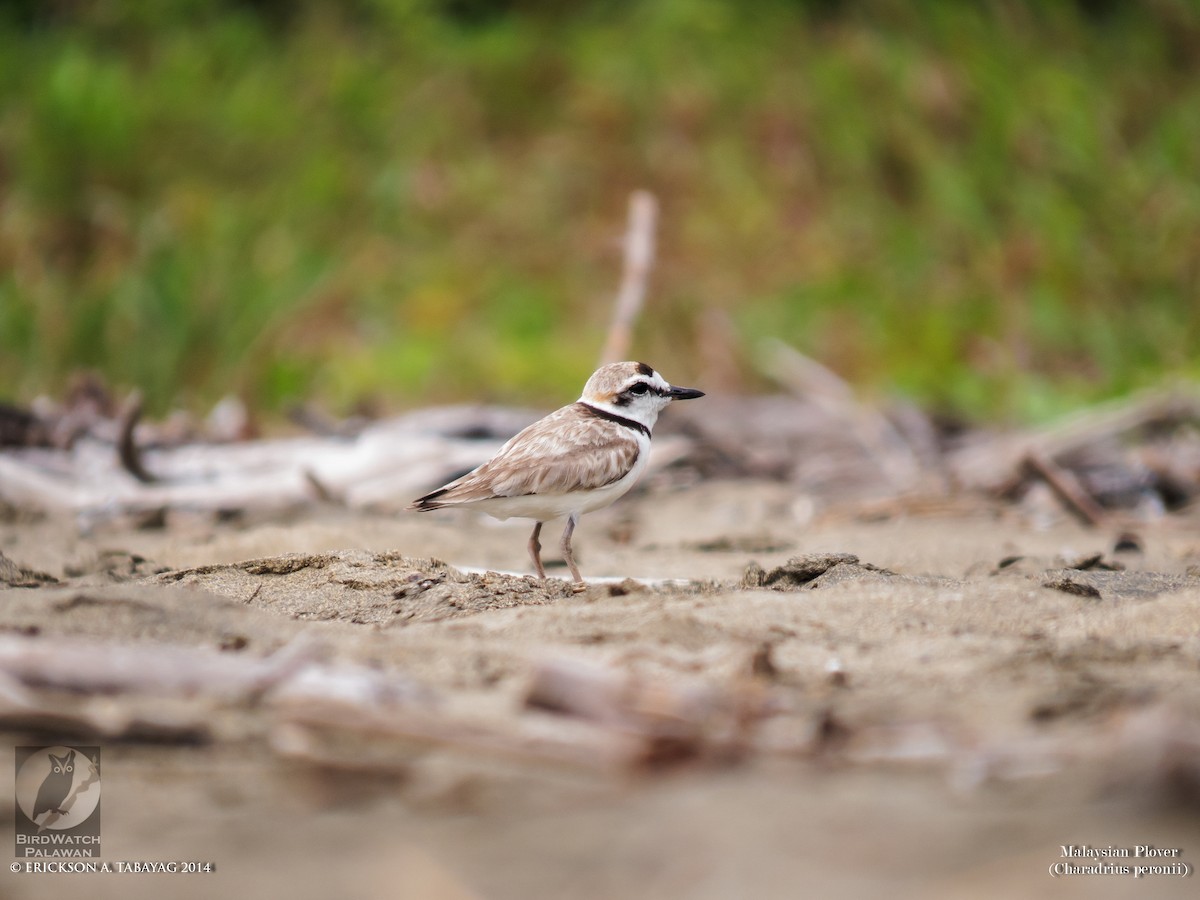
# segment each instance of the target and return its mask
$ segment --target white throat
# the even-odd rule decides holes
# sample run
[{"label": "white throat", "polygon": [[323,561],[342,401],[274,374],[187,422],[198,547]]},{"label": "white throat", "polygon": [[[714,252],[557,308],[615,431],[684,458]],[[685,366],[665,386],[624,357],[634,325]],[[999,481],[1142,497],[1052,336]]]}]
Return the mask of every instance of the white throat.
[{"label": "white throat", "polygon": [[582,397],[579,402],[619,418],[635,422],[645,427],[648,431],[652,430],[657,421],[660,410],[670,401],[665,401],[653,395],[647,395],[628,404],[620,405],[615,403]]}]

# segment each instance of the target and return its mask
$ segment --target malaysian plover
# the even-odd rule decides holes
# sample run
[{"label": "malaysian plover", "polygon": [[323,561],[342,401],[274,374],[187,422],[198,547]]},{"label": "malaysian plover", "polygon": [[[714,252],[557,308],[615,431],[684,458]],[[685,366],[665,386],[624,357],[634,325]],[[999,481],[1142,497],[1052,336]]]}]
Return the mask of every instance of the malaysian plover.
[{"label": "malaysian plover", "polygon": [[414,501],[410,508],[423,511],[449,507],[475,507],[500,520],[517,517],[536,520],[527,548],[539,577],[545,578],[539,538],[544,521],[567,517],[560,548],[576,584],[584,582],[571,552],[572,533],[581,515],[609,505],[631,489],[647,466],[652,429],[660,413],[671,401],[704,397],[702,390],[672,386],[647,364],[637,362],[620,362],[602,366],[587,381],[580,400],[542,418],[513,437],[492,458],[469,473]]}]

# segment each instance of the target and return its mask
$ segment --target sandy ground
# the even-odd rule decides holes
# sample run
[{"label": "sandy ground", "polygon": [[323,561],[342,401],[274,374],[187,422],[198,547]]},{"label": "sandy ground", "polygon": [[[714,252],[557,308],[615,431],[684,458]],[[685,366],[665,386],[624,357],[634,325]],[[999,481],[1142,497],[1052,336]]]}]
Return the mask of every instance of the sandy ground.
[{"label": "sandy ground", "polygon": [[[575,542],[585,575],[681,582],[592,586],[576,595],[563,583],[474,572],[526,573],[527,526],[456,513],[365,515],[328,507],[276,520],[223,522],[176,515],[164,529],[101,525],[82,535],[74,524],[12,515],[0,528],[0,552],[20,566],[51,575],[61,583],[0,589],[0,633],[37,643],[79,637],[176,644],[261,657],[301,637],[320,642],[333,659],[405,674],[454,714],[498,730],[563,726],[523,704],[533,666],[547,657],[608,666],[663,684],[726,685],[753,674],[775,704],[747,756],[734,764],[695,763],[647,773],[615,773],[455,750],[389,745],[387,758],[351,774],[283,758],[272,749],[265,710],[213,708],[205,741],[107,740],[18,729],[3,734],[6,747],[73,741],[103,745],[103,857],[108,860],[207,861],[217,870],[197,875],[3,874],[0,896],[37,898],[65,888],[98,897],[253,895],[299,897],[530,898],[1012,897],[1193,897],[1195,878],[1083,874],[1052,878],[1064,846],[1178,848],[1174,861],[1200,865],[1200,768],[1194,724],[1200,716],[1200,521],[1185,517],[1137,531],[1142,550],[1114,552],[1115,536],[1068,524],[1033,531],[1011,512],[965,503],[938,514],[821,514],[773,483],[714,483],[634,497],[584,519]],[[792,557],[850,553],[840,564],[778,570]],[[0,776],[0,804],[10,809],[13,781]],[[13,846],[12,818],[5,814],[2,841]]]}]

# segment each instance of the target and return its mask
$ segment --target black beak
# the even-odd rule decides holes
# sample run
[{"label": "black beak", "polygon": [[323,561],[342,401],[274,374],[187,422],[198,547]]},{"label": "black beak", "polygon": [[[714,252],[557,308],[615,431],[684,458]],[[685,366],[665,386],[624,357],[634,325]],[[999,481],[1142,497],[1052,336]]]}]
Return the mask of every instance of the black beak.
[{"label": "black beak", "polygon": [[673,400],[680,400],[693,399],[705,396],[704,392],[696,389],[681,387],[676,387],[672,386],[666,395]]}]

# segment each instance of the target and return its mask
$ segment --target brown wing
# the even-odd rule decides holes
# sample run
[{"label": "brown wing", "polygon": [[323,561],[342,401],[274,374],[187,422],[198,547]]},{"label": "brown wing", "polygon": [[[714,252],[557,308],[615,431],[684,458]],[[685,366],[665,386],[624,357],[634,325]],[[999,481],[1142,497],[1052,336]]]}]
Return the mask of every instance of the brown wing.
[{"label": "brown wing", "polygon": [[493,458],[468,474],[419,500],[414,505],[425,508],[497,497],[510,497],[534,494],[552,495],[603,487],[622,478],[636,462],[640,448],[634,434],[595,417],[581,416],[571,407],[564,407],[530,426],[511,439]]}]

